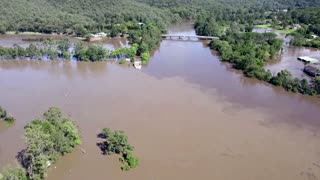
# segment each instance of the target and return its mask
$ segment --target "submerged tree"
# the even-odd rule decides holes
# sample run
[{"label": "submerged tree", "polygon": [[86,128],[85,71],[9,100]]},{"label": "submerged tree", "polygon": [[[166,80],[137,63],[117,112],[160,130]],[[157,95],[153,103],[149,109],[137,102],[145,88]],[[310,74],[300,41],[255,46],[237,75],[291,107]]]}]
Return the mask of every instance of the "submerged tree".
[{"label": "submerged tree", "polygon": [[0,106],[0,118],[4,118],[7,117],[7,111],[3,108]]},{"label": "submerged tree", "polygon": [[105,140],[104,142],[100,144],[100,148],[107,154],[112,154],[114,153],[119,154],[122,156],[118,160],[124,164],[121,168],[121,169],[126,171],[137,166],[139,162],[139,160],[135,155],[134,157],[133,151],[134,147],[128,143],[128,138],[123,131],[117,131],[119,130],[112,131],[112,130],[108,128],[104,128],[101,134],[100,134]]},{"label": "submerged tree", "polygon": [[36,119],[32,121],[25,126],[25,140],[27,147],[21,155],[20,160],[22,164],[26,169],[28,175],[30,179],[43,179],[48,167],[51,163],[56,161],[59,156],[69,153],[73,150],[75,146],[81,144],[80,135],[79,129],[75,125],[71,119],[62,115],[60,108],[55,107],[51,107],[48,111],[44,113],[44,119]]}]

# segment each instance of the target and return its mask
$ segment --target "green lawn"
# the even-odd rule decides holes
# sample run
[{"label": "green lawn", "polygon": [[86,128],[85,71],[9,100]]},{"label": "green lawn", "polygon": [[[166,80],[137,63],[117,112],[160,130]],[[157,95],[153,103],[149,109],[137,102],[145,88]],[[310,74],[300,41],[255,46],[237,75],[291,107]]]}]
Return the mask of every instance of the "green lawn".
[{"label": "green lawn", "polygon": [[[24,35],[43,35],[43,33],[33,32],[20,32],[17,34]],[[9,34],[12,35],[17,33],[14,31],[10,31],[6,32],[6,34]]]},{"label": "green lawn", "polygon": [[296,29],[277,29],[278,32],[282,34],[290,34],[296,31]]},{"label": "green lawn", "polygon": [[259,28],[267,28],[271,27],[271,24],[259,24],[261,25],[257,25],[254,27]]}]

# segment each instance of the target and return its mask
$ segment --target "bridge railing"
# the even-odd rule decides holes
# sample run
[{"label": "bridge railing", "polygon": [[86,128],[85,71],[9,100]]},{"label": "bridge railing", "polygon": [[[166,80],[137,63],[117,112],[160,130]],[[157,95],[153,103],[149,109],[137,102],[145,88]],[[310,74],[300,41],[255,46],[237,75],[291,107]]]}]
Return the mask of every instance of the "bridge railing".
[{"label": "bridge railing", "polygon": [[190,38],[188,39],[192,38],[205,39],[209,39],[213,40],[215,39],[219,39],[219,37],[209,36],[205,36],[191,35],[187,35],[171,34],[163,34],[162,37],[165,38],[180,38],[178,39],[186,38]]}]

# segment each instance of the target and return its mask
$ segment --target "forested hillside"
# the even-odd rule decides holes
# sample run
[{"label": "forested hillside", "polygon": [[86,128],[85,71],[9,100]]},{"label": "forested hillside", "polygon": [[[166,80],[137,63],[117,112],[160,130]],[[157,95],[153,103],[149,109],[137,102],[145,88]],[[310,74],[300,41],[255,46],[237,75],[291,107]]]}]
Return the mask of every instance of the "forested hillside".
[{"label": "forested hillside", "polygon": [[0,32],[9,31],[34,31],[47,33],[56,32],[68,32],[79,31],[83,27],[89,31],[111,30],[113,25],[129,21],[144,22],[152,21],[159,25],[164,26],[168,23],[184,18],[193,18],[201,12],[218,12],[220,17],[232,15],[235,16],[239,14],[249,14],[253,12],[287,8],[293,8],[320,5],[320,2],[316,0],[306,0],[302,1],[298,0],[210,0],[116,0],[67,0],[13,0],[9,1],[0,1]]},{"label": "forested hillside", "polygon": [[122,23],[128,21],[134,21],[145,22],[150,20],[165,24],[174,19],[168,11],[150,7],[150,6],[130,0],[103,0],[99,1],[87,0],[71,0],[67,1],[59,0],[15,0],[11,1],[0,1],[0,13],[1,29],[5,29],[7,31],[35,31],[48,33],[53,32],[66,32],[74,30],[78,30],[81,25],[90,31],[94,31],[106,29],[111,29],[112,24]]}]

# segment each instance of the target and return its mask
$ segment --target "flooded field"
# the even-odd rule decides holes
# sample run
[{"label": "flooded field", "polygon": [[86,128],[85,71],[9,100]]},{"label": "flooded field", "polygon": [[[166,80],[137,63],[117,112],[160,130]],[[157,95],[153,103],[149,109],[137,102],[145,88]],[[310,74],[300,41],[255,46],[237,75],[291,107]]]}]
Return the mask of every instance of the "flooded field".
[{"label": "flooded field", "polygon": [[[9,163],[14,163],[16,153],[24,147],[23,140],[24,125],[32,119],[38,117],[50,106],[59,106],[74,119],[81,130],[83,143],[76,151],[61,158],[50,170],[47,179],[51,180],[90,179],[148,179],[152,180],[173,179],[190,180],[199,179],[248,180],[311,180],[320,179],[320,152],[319,129],[320,103],[318,98],[292,94],[262,82],[247,78],[224,63],[219,61],[219,56],[208,48],[206,41],[189,40],[185,41],[168,39],[163,41],[158,49],[154,52],[149,64],[139,71],[130,66],[107,62],[46,61],[0,61],[0,104],[17,118],[16,124],[9,128],[0,125],[0,168]],[[105,127],[124,130],[128,134],[130,143],[135,146],[135,153],[140,159],[140,166],[128,172],[121,171],[117,156],[103,156],[96,144],[100,140],[95,136]],[[183,24],[170,28],[170,34],[195,34],[191,24]],[[82,153],[80,148],[84,149],[87,153]]]},{"label": "flooded field", "polygon": [[310,76],[309,76],[303,72],[303,69],[305,65],[304,62],[298,60],[297,58],[303,56],[307,56],[320,60],[320,50],[318,49],[303,47],[295,47],[289,46],[291,47],[285,47],[284,50],[283,54],[282,54],[277,58],[275,60],[269,61],[267,65],[266,64],[266,69],[268,69],[275,73],[279,72],[282,70],[287,69],[291,72],[293,76],[301,79],[305,78],[310,80]]},{"label": "flooded field", "polygon": [[271,28],[256,28],[255,27],[254,32],[264,33],[265,32],[272,32],[277,34],[279,38],[283,39],[284,42],[283,51],[278,57],[273,60],[269,61],[265,67],[265,68],[269,70],[274,74],[276,74],[282,70],[286,69],[290,71],[293,76],[301,79],[305,78],[308,79],[312,79],[308,75],[303,72],[303,69],[305,65],[303,62],[298,60],[297,58],[301,56],[307,56],[320,60],[320,51],[319,49],[304,47],[294,47],[289,45],[290,42],[292,38],[291,36],[287,36],[283,34],[281,34]]},{"label": "flooded field", "polygon": [[[32,40],[38,40],[42,39],[44,40],[49,38],[60,39],[65,38],[65,36],[53,35],[0,35],[0,46],[7,47],[11,47],[16,44],[17,44],[22,47],[26,48],[27,47],[32,43],[34,44],[41,43],[40,41],[29,41]],[[97,44],[101,45],[105,48],[110,49],[108,50],[113,50],[116,48],[124,47],[128,47],[129,46],[128,42],[129,43],[127,39],[125,38],[117,37],[119,38],[106,38],[100,41],[92,42],[85,42],[83,43],[92,44]],[[73,37],[66,37],[74,44],[80,41],[80,40]],[[72,46],[71,49],[73,49]]]}]

